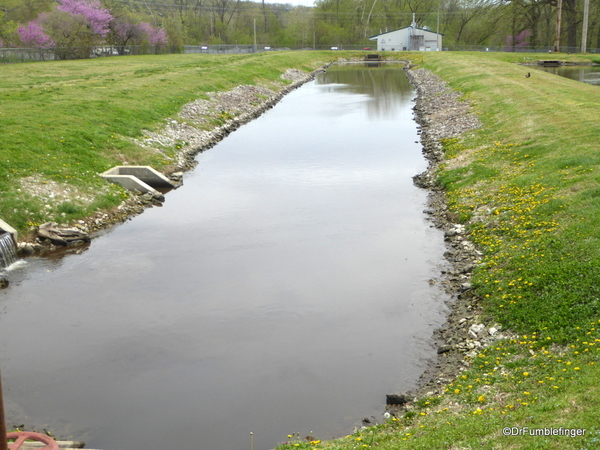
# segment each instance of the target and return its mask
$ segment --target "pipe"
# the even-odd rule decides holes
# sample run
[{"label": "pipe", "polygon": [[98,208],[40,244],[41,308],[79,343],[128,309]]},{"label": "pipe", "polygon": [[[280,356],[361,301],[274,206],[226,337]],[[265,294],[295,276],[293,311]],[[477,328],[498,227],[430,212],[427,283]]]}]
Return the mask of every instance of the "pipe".
[{"label": "pipe", "polygon": [[4,413],[4,404],[3,399],[2,388],[1,373],[0,376],[0,450],[8,450],[6,425]]}]

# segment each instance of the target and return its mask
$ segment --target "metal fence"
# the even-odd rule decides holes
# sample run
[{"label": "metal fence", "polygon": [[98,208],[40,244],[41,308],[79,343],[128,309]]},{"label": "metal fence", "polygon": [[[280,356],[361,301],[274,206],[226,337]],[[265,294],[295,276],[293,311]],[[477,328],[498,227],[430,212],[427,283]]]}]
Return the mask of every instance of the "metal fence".
[{"label": "metal fence", "polygon": [[90,58],[125,55],[148,55],[182,53],[182,48],[178,46],[161,45],[159,46],[108,46],[86,47],[44,48],[0,48],[0,64],[61,60],[86,59]]},{"label": "metal fence", "polygon": [[[501,46],[461,45],[453,45],[449,46],[444,46],[443,51],[472,51],[505,52],[532,53],[553,53],[553,47],[548,46],[530,47],[519,47]],[[578,47],[572,47],[560,46],[560,52],[569,54],[580,53],[581,49]],[[600,53],[600,49],[596,48],[588,48],[586,53],[591,53],[593,54]]]},{"label": "metal fence", "polygon": [[[110,46],[55,48],[46,49],[34,48],[0,48],[0,64],[18,63],[42,61],[81,59],[130,55],[146,55],[186,53],[238,54],[272,51],[297,50],[295,51],[314,50],[310,47],[297,48],[279,47],[273,47],[266,45],[241,45],[199,45],[171,46],[167,45],[153,46]],[[524,47],[514,48],[508,47],[451,45],[443,47],[443,51],[473,51],[539,53],[552,53],[552,47]],[[360,50],[373,51],[377,48],[360,45],[321,45],[314,48],[316,50]],[[581,49],[568,47],[561,47],[561,53],[579,53]],[[600,54],[600,48],[588,49],[588,53]]]},{"label": "metal fence", "polygon": [[314,47],[296,47],[296,48],[268,46],[263,44],[258,45],[239,45],[201,45],[199,46],[185,45],[183,52],[186,53],[252,53],[268,51],[288,51],[293,50],[298,51],[321,50],[372,50],[372,48],[368,46],[366,47],[362,45],[321,45]]},{"label": "metal fence", "polygon": [[[314,50],[310,47],[297,48],[279,47],[273,47],[262,44],[252,45],[225,44],[221,45],[197,45],[171,46],[167,45],[155,46],[111,46],[54,48],[45,49],[37,48],[0,48],[0,64],[60,60],[85,59],[89,58],[131,55],[145,55],[187,53],[236,54],[254,53],[268,51],[303,50]],[[358,45],[335,45],[331,46],[317,46],[315,50],[371,50],[371,48]]]}]

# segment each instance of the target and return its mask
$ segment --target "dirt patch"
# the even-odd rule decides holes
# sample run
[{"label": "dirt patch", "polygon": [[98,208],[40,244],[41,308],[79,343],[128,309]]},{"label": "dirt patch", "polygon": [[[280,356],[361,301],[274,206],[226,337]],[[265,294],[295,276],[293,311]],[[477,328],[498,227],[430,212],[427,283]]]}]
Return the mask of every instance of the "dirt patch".
[{"label": "dirt patch", "polygon": [[84,192],[71,185],[60,184],[52,180],[45,179],[40,175],[25,177],[20,179],[20,189],[37,198],[43,202],[55,204],[64,201],[70,201],[85,204],[90,204],[94,199],[93,194]]}]

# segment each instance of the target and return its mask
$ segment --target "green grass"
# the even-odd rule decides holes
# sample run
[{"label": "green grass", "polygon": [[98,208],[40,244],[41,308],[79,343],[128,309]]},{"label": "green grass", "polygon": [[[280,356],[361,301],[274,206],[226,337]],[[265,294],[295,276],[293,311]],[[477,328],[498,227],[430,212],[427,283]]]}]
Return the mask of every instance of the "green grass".
[{"label": "green grass", "polygon": [[[275,52],[250,55],[179,55],[102,58],[89,60],[4,65],[0,74],[0,192],[0,217],[24,234],[32,226],[48,219],[66,223],[89,215],[97,209],[108,209],[118,204],[124,193],[116,187],[109,187],[97,174],[117,164],[147,164],[161,170],[170,164],[175,149],[166,149],[161,153],[151,152],[136,145],[131,138],[141,137],[143,130],[158,130],[166,118],[176,116],[183,105],[196,99],[205,98],[208,92],[227,90],[241,84],[260,84],[270,86],[282,81],[279,76],[289,67],[309,71],[340,56],[349,57],[351,53],[317,52]],[[93,199],[88,201],[65,199],[70,205],[44,210],[44,199],[30,199],[20,187],[20,179],[31,177],[48,182],[54,182]]]},{"label": "green grass", "polygon": [[[480,298],[486,320],[517,333],[518,338],[501,341],[473,358],[471,367],[445,388],[443,395],[420,399],[408,414],[378,426],[359,431],[343,439],[313,443],[291,439],[279,449],[314,448],[347,449],[591,449],[600,448],[600,428],[598,421],[600,367],[597,363],[600,352],[600,226],[600,88],[566,79],[514,63],[533,62],[530,58],[547,59],[548,55],[462,53],[425,53],[415,62],[441,76],[470,103],[484,125],[481,129],[444,142],[446,160],[437,176],[447,191],[451,209],[466,226],[484,258],[473,274],[474,293]],[[586,428],[584,436],[503,436],[503,427],[556,428]],[[586,60],[584,56],[552,55],[552,59]]]}]

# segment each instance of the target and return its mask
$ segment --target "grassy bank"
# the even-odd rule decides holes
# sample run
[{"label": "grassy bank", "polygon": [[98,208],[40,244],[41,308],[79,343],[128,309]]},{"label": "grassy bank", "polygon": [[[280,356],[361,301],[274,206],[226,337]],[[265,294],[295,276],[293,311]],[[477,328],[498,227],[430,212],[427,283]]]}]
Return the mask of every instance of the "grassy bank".
[{"label": "grassy bank", "polygon": [[[183,105],[193,100],[207,98],[207,92],[226,91],[243,84],[261,84],[271,88],[282,81],[280,75],[289,68],[311,71],[320,65],[351,53],[333,52],[276,52],[251,55],[210,55],[202,54],[103,58],[88,60],[9,65],[3,66],[0,77],[0,217],[22,233],[26,233],[32,226],[48,221],[67,223],[90,215],[93,211],[110,209],[128,195],[95,175],[117,164],[149,164],[160,170],[169,165],[176,148],[165,148],[159,153],[145,149],[135,144],[132,139],[141,137],[144,130],[158,130],[166,117],[175,117]],[[32,185],[47,186],[54,197],[32,194]]]},{"label": "grassy bank", "polygon": [[[280,449],[322,447],[340,450],[369,448],[390,449],[448,449],[471,448],[502,449],[591,449],[600,447],[600,428],[598,424],[600,333],[600,156],[600,88],[514,64],[532,61],[521,54],[424,54],[420,65],[440,75],[474,107],[484,126],[462,138],[444,141],[446,159],[438,179],[447,190],[451,208],[468,228],[473,240],[485,256],[473,275],[473,287],[484,308],[485,319],[516,332],[520,337],[489,347],[473,359],[471,367],[445,388],[443,395],[422,399],[405,415],[339,440],[323,442],[291,440]],[[570,434],[564,429],[586,429]],[[509,426],[509,437],[503,432]]]}]

